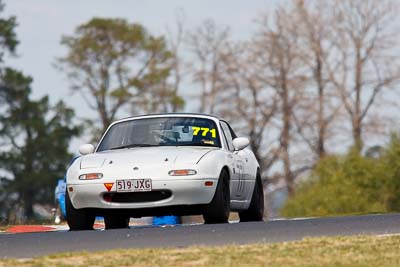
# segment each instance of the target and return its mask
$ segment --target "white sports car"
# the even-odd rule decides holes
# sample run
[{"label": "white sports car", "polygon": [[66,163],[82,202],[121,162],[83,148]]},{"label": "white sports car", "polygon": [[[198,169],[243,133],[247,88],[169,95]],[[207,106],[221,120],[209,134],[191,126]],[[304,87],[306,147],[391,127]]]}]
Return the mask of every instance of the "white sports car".
[{"label": "white sports car", "polygon": [[104,216],[106,229],[121,228],[128,227],[129,217],[173,215],[203,215],[205,223],[224,223],[228,221],[230,211],[238,211],[241,221],[259,221],[263,219],[264,201],[259,165],[252,151],[246,148],[249,144],[249,139],[237,136],[226,121],[213,116],[197,114],[163,114],[133,117],[116,121],[109,126],[96,148],[90,144],[82,145],[79,150],[83,156],[77,159],[67,171],[66,211],[68,224],[71,230],[79,230],[92,229],[95,217]]}]

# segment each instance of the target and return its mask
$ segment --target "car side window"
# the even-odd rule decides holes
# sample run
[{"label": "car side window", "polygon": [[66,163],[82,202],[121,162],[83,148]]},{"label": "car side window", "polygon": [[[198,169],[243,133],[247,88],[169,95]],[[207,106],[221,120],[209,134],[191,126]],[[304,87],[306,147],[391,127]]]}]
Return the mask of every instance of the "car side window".
[{"label": "car side window", "polygon": [[230,125],[228,124],[227,124],[230,130],[231,136],[232,136],[232,140],[235,140],[233,139],[237,138],[237,136]]},{"label": "car side window", "polygon": [[230,151],[234,151],[233,140],[233,139],[230,128],[226,122],[222,121],[220,122],[223,132],[224,136],[226,140],[228,147],[228,148]]},{"label": "car side window", "polygon": [[[228,148],[229,150],[227,139],[225,136],[225,134],[223,130],[221,130],[222,135],[221,136],[221,142],[223,142],[224,146]],[[221,127],[222,129],[222,124]]]}]

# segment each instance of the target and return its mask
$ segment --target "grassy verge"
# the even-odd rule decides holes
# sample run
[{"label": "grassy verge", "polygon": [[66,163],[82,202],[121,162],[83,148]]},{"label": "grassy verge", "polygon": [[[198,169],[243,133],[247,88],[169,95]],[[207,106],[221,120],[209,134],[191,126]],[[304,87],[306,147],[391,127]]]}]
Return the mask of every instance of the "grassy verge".
[{"label": "grassy verge", "polygon": [[192,247],[181,249],[177,248],[159,249],[137,249],[115,250],[100,252],[86,252],[58,254],[26,260],[4,259],[0,261],[0,266],[122,266],[139,266],[143,267],[152,266],[270,266],[378,266],[400,266],[400,236],[354,236],[352,237],[336,237],[308,238],[301,241],[271,244],[258,244],[238,246],[204,247]]}]

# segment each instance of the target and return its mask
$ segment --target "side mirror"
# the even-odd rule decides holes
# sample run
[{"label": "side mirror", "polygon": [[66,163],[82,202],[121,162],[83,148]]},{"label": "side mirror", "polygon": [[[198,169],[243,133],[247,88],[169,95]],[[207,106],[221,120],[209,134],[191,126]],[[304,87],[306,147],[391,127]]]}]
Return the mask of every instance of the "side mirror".
[{"label": "side mirror", "polygon": [[93,153],[95,148],[94,147],[92,144],[84,144],[79,147],[79,153],[82,155],[92,154]]},{"label": "side mirror", "polygon": [[238,137],[233,140],[233,145],[236,151],[242,150],[242,149],[246,148],[249,144],[250,143],[248,138],[244,137]]}]

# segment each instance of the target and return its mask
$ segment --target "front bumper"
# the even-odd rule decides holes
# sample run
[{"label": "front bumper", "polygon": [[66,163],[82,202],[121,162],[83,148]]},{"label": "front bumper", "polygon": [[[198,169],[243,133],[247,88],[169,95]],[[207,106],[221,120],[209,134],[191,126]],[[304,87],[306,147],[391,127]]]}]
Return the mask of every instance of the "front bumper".
[{"label": "front bumper", "polygon": [[[74,208],[79,209],[84,208],[107,209],[137,209],[156,208],[172,206],[206,204],[210,203],[214,195],[218,180],[214,178],[208,179],[200,179],[152,180],[152,190],[167,190],[171,191],[171,196],[163,200],[146,202],[122,203],[104,201],[104,194],[116,192],[115,182],[109,193],[107,190],[103,182],[85,184],[83,181],[78,184],[67,184],[67,190]],[[212,186],[205,186],[205,181],[212,181],[214,182]]]}]

